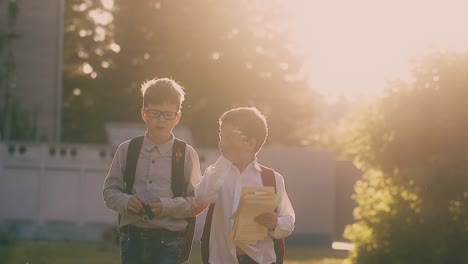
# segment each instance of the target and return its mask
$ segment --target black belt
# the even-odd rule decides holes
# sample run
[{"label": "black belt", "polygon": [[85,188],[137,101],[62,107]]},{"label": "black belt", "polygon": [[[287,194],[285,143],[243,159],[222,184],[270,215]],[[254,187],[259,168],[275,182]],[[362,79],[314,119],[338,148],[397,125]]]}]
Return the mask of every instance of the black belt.
[{"label": "black belt", "polygon": [[152,239],[159,239],[161,240],[173,238],[179,238],[183,236],[184,232],[185,231],[171,231],[166,229],[160,228],[161,229],[142,228],[131,225],[126,225],[119,228],[119,232],[129,237],[129,238]]}]

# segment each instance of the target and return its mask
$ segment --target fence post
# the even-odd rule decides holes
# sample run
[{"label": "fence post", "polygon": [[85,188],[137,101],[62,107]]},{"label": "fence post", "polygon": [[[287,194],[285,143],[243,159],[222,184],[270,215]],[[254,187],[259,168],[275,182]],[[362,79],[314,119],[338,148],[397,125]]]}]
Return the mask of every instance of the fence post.
[{"label": "fence post", "polygon": [[[2,142],[0,142],[0,183],[4,183],[5,182],[4,169],[4,165],[6,158],[6,144]],[[8,187],[4,185],[6,184],[0,184],[0,196],[1,194],[1,193],[5,193],[4,188],[6,188]],[[3,200],[5,199],[0,199],[0,212],[4,212],[4,207]],[[0,214],[0,223],[3,220],[1,216],[4,214]]]},{"label": "fence post", "polygon": [[49,144],[43,143],[41,145],[41,157],[39,167],[39,174],[37,180],[37,209],[37,224],[39,225],[43,225],[45,221],[44,216],[42,205],[44,198],[44,189],[42,185],[43,181],[46,180],[46,175],[47,165],[49,158],[49,154],[47,149],[48,145]]}]

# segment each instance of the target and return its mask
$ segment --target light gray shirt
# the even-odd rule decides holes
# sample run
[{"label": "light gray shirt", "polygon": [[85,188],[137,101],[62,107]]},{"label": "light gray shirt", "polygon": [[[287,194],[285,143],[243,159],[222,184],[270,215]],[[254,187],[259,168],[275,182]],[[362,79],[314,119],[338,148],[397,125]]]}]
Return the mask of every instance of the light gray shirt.
[{"label": "light gray shirt", "polygon": [[130,140],[126,141],[119,145],[104,183],[103,192],[103,198],[107,206],[111,209],[121,214],[120,226],[131,224],[139,227],[150,228],[164,228],[173,231],[181,231],[186,229],[187,221],[183,218],[192,217],[198,204],[194,197],[194,186],[198,185],[201,180],[201,176],[199,158],[195,150],[191,146],[187,144],[185,155],[185,168],[184,173],[185,181],[188,183],[186,189],[187,197],[173,197],[171,186],[172,154],[172,148],[174,141],[174,135],[168,142],[158,145],[151,141],[151,139],[145,134],[142,146],[136,168],[134,185],[132,190],[132,194],[139,194],[143,196],[147,202],[152,202],[159,198],[163,207],[161,214],[151,220],[148,219],[144,213],[136,215],[127,211],[127,205],[131,195],[126,193],[123,175],[125,170],[127,154]]}]

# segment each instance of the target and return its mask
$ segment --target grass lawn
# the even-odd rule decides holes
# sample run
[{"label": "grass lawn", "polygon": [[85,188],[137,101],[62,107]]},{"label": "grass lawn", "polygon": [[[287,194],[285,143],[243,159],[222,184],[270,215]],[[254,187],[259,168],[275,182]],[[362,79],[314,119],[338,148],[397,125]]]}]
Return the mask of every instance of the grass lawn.
[{"label": "grass lawn", "polygon": [[[19,263],[40,264],[60,264],[65,263],[69,264],[86,263],[113,264],[120,263],[119,251],[118,247],[100,242],[43,242],[21,241],[14,246],[8,247],[0,247],[0,262],[7,264]],[[318,248],[309,248],[287,247],[285,264],[342,264],[348,253],[330,249]],[[189,264],[201,264],[199,249],[199,245],[195,243]]]}]

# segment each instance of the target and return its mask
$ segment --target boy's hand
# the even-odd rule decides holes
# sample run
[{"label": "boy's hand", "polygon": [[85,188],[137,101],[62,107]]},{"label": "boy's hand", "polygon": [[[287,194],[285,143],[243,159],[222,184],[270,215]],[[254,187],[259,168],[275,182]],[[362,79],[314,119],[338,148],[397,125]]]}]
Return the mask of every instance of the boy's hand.
[{"label": "boy's hand", "polygon": [[127,211],[128,211],[135,214],[140,214],[143,209],[143,204],[145,204],[147,203],[143,197],[141,195],[135,194],[136,195],[132,195],[127,205]]},{"label": "boy's hand", "polygon": [[162,211],[163,207],[161,201],[158,199],[154,202],[149,203],[149,205],[152,211],[155,215],[156,216],[158,216]]},{"label": "boy's hand", "polygon": [[272,212],[274,213],[265,213],[258,215],[255,219],[255,221],[259,224],[267,227],[270,231],[275,229],[278,221],[278,217],[276,213]]}]

